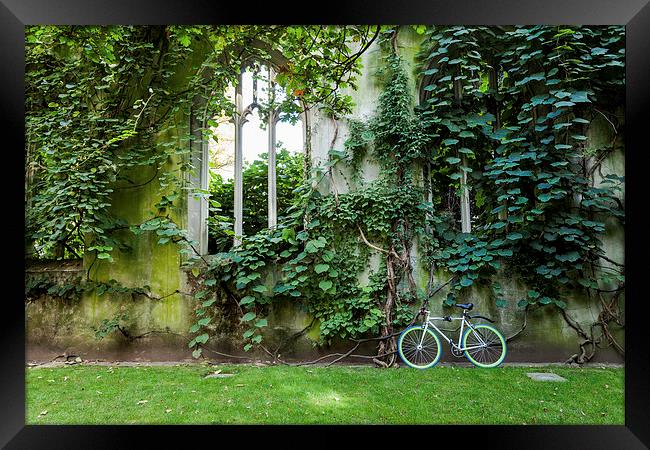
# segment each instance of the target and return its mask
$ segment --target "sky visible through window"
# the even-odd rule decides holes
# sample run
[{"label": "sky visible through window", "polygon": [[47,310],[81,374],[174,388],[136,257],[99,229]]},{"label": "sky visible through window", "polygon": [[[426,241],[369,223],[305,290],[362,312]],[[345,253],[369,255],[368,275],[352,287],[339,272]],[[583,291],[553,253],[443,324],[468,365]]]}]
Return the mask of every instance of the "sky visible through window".
[{"label": "sky visible through window", "polygon": [[[235,151],[234,142],[235,128],[228,118],[224,117],[217,120],[219,124],[215,131],[217,142],[211,139],[209,144],[210,158],[210,167],[213,172],[220,175],[225,179],[232,179],[234,175],[234,155]],[[242,146],[244,165],[260,158],[260,154],[268,152],[268,130],[260,128],[261,122],[257,109],[249,117],[243,128],[242,139]],[[303,152],[303,130],[301,121],[294,124],[286,122],[279,122],[276,126],[276,141],[280,148],[284,148],[292,153]],[[242,77],[242,94],[244,106],[250,104],[253,98],[252,71],[246,70]],[[265,80],[258,80],[258,101],[266,101],[265,89],[267,84]]]}]

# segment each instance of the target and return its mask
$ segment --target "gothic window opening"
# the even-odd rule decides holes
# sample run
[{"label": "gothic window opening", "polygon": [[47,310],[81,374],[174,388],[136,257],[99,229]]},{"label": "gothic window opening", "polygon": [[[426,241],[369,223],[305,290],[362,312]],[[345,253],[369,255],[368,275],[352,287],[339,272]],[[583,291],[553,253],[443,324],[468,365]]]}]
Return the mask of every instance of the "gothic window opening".
[{"label": "gothic window opening", "polygon": [[[449,167],[457,167],[450,176],[446,174],[440,175],[432,166],[423,168],[423,173],[427,195],[426,200],[433,203],[455,218],[459,230],[464,233],[470,233],[474,227],[481,225],[481,209],[484,199],[481,191],[480,168],[484,165],[487,154],[483,153],[481,148],[461,149],[454,155],[457,163],[450,163]],[[480,91],[487,96],[487,107],[484,113],[491,113],[494,117],[493,126],[495,130],[501,127],[501,112],[497,100],[499,92],[502,91],[507,78],[507,73],[501,71],[498,66],[482,61],[478,74],[473,74],[471,83],[466,81],[467,75],[454,77],[448,82],[453,91],[453,99],[448,99],[461,109],[472,102],[472,92]],[[423,88],[434,82],[439,75],[431,74],[422,76],[419,82],[419,106],[426,109],[432,99],[431,91]],[[507,209],[499,212],[499,217],[503,220],[507,219]],[[466,145],[471,148],[476,145],[476,141],[470,140]],[[492,149],[491,156],[495,156]]]},{"label": "gothic window opening", "polygon": [[271,66],[253,60],[243,67],[237,84],[231,87],[227,93],[235,106],[235,112],[232,117],[220,117],[212,120],[210,126],[213,136],[208,143],[210,207],[208,217],[208,253],[226,251],[234,245],[239,245],[243,237],[277,227],[283,220],[296,197],[294,190],[303,181],[304,147],[305,136],[302,117],[297,119],[295,114],[285,114],[279,105],[288,103],[284,93],[274,81],[275,71]]}]

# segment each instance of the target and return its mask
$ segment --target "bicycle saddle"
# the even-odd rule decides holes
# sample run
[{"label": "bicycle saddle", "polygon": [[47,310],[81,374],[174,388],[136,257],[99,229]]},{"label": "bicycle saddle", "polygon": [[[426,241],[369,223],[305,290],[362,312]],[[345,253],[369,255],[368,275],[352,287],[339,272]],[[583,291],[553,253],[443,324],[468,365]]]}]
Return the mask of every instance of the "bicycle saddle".
[{"label": "bicycle saddle", "polygon": [[472,304],[474,303],[465,303],[463,304],[455,304],[455,306],[461,308],[465,310],[472,310],[474,305]]}]

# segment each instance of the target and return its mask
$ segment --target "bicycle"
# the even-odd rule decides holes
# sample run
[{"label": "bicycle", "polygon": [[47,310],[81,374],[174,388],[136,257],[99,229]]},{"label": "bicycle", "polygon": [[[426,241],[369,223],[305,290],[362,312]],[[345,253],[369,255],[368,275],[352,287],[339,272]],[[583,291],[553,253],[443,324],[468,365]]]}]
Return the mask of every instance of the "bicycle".
[{"label": "bicycle", "polygon": [[[477,367],[488,368],[496,367],[502,363],[505,358],[507,350],[505,337],[494,327],[484,323],[472,324],[469,319],[480,318],[492,323],[496,321],[483,316],[467,314],[475,307],[472,303],[454,304],[454,306],[464,309],[461,317],[431,317],[429,311],[423,305],[415,319],[421,315],[425,317],[424,324],[412,326],[404,330],[400,335],[398,343],[398,352],[403,362],[410,367],[418,369],[425,369],[435,366],[439,361],[442,353],[440,339],[429,326],[433,327],[449,344],[453,356],[460,357],[464,356]],[[446,335],[431,321],[442,320],[450,322],[454,320],[461,320],[458,344]]]}]

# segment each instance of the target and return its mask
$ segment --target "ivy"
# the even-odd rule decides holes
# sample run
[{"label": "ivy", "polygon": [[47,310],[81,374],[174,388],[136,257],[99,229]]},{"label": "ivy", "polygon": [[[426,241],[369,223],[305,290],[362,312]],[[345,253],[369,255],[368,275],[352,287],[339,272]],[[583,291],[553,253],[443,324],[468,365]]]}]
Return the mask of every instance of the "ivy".
[{"label": "ivy", "polygon": [[[244,166],[242,173],[243,189],[246,194],[245,208],[243,210],[243,231],[245,235],[251,235],[268,227],[268,198],[267,194],[268,184],[268,155],[263,152],[258,160]],[[210,193],[211,213],[209,217],[210,253],[215,253],[228,250],[232,246],[234,233],[233,229],[234,223],[234,180],[224,180],[220,174],[212,174],[210,182]],[[304,155],[300,153],[292,154],[285,149],[280,149],[276,154],[276,200],[278,214],[282,217],[294,202],[296,197],[294,189],[304,181],[303,169]]]},{"label": "ivy", "polygon": [[[86,252],[111,261],[113,251],[129,251],[131,244],[119,231],[131,225],[115,214],[111,207],[115,193],[129,191],[153,182],[162,199],[156,205],[166,215],[177,206],[186,190],[187,173],[197,170],[190,164],[189,149],[193,135],[180,133],[177,141],[161,141],[158,137],[174,131],[196,102],[206,103],[196,114],[199,121],[234,112],[234,105],[226,93],[228,85],[235,83],[245,57],[269,62],[274,56],[279,67],[277,80],[284,99],[262,105],[262,109],[280,108],[282,120],[295,121],[306,107],[319,107],[339,114],[351,111],[350,97],[340,93],[341,88],[354,85],[360,70],[358,58],[376,37],[379,27],[347,26],[342,34],[340,27],[262,26],[61,26],[29,26],[26,32],[26,105],[28,194],[26,224],[28,244],[34,246],[34,256],[42,258],[81,257]],[[353,51],[349,43],[352,39],[361,45],[361,51]],[[322,52],[322,58],[314,59],[311,52]]]},{"label": "ivy", "polygon": [[[337,338],[358,338],[369,333],[381,335],[377,357],[392,365],[395,347],[393,328],[408,323],[410,307],[428,297],[415,284],[411,252],[417,244],[426,270],[443,268],[454,276],[448,304],[477,284],[490,285],[496,305],[553,305],[594,347],[596,341],[567,318],[564,297],[569,290],[588,288],[591,294],[601,295],[605,286],[618,293],[624,285],[623,267],[614,263],[613,270],[598,270],[598,263],[605,257],[602,242],[609,220],[625,221],[619,196],[625,179],[605,172],[596,185],[594,173],[617,142],[600,149],[586,149],[588,126],[596,116],[605,118],[619,136],[620,126],[611,107],[621,101],[624,87],[624,28],[616,26],[417,27],[413,27],[424,40],[419,73],[422,88],[417,108],[409,79],[397,51],[398,27],[317,27],[29,27],[27,33],[27,154],[32,181],[28,196],[27,229],[41,256],[70,256],[90,252],[107,261],[115,251],[128,251],[131,242],[119,231],[129,229],[132,236],[154,235],[159,245],[178,245],[181,252],[196,256],[194,245],[173,218],[184,195],[186,174],[194,170],[187,155],[192,136],[179,136],[179,141],[160,144],[156,137],[168,131],[197,98],[205,101],[204,119],[234,112],[232,103],[225,95],[226,87],[237,79],[245,49],[264,62],[279,52],[288,59],[281,66],[277,78],[286,99],[279,104],[262,105],[262,109],[279,106],[284,120],[294,121],[304,108],[318,107],[338,121],[352,110],[351,99],[340,89],[354,86],[360,71],[359,57],[377,38],[387,64],[377,75],[383,86],[376,113],[370,120],[348,122],[349,136],[342,149],[331,148],[328,161],[310,171],[275,228],[246,235],[239,247],[224,246],[197,271],[197,322],[191,327],[193,356],[199,357],[213,334],[215,312],[225,299],[237,307],[246,351],[261,345],[271,303],[296,303],[317,318],[323,345]],[[134,225],[111,213],[113,193],[154,181],[160,186],[160,199],[146,221]],[[508,299],[494,279],[499,271],[518,276],[530,289],[524,299]],[[213,201],[212,231],[226,243],[231,237],[225,198]],[[326,191],[322,181],[343,172],[346,165],[354,175],[348,192]],[[466,234],[459,229],[461,194],[470,197],[472,231]],[[372,183],[360,179],[360,168],[366,159],[378,163],[380,174]],[[610,307],[599,323],[608,339],[607,323],[619,320]],[[370,255],[378,255],[380,264],[370,272]],[[196,57],[207,48],[207,60]]]},{"label": "ivy", "polygon": [[[438,224],[439,234],[452,246],[431,254],[431,259],[463,274],[456,285],[456,289],[471,286],[478,276],[488,279],[500,268],[504,256],[529,285],[540,286],[550,301],[560,305],[561,286],[575,285],[583,278],[587,262],[595,262],[602,253],[600,239],[605,229],[602,214],[624,218],[615,197],[618,186],[614,183],[594,187],[583,166],[586,117],[593,115],[592,103],[606,104],[622,94],[623,30],[619,27],[578,27],[574,29],[542,26],[504,28],[470,27],[440,27],[428,31],[431,47],[423,75],[428,84],[423,88],[429,95],[420,112],[427,121],[435,149],[432,166],[442,159],[445,165],[461,163],[460,153],[466,155],[475,191],[480,191],[480,212],[470,236],[453,236],[450,225]],[[590,49],[606,41],[607,50],[593,54]],[[444,185],[443,179],[437,178],[434,183]]]},{"label": "ivy", "polygon": [[34,277],[26,279],[25,288],[25,299],[37,298],[46,295],[63,299],[79,300],[84,294],[95,293],[99,296],[107,294],[107,298],[116,295],[127,295],[133,298],[140,296],[144,296],[155,298],[149,292],[151,287],[145,286],[128,287],[113,279],[105,282],[86,280],[79,277],[64,283],[45,278]]}]

